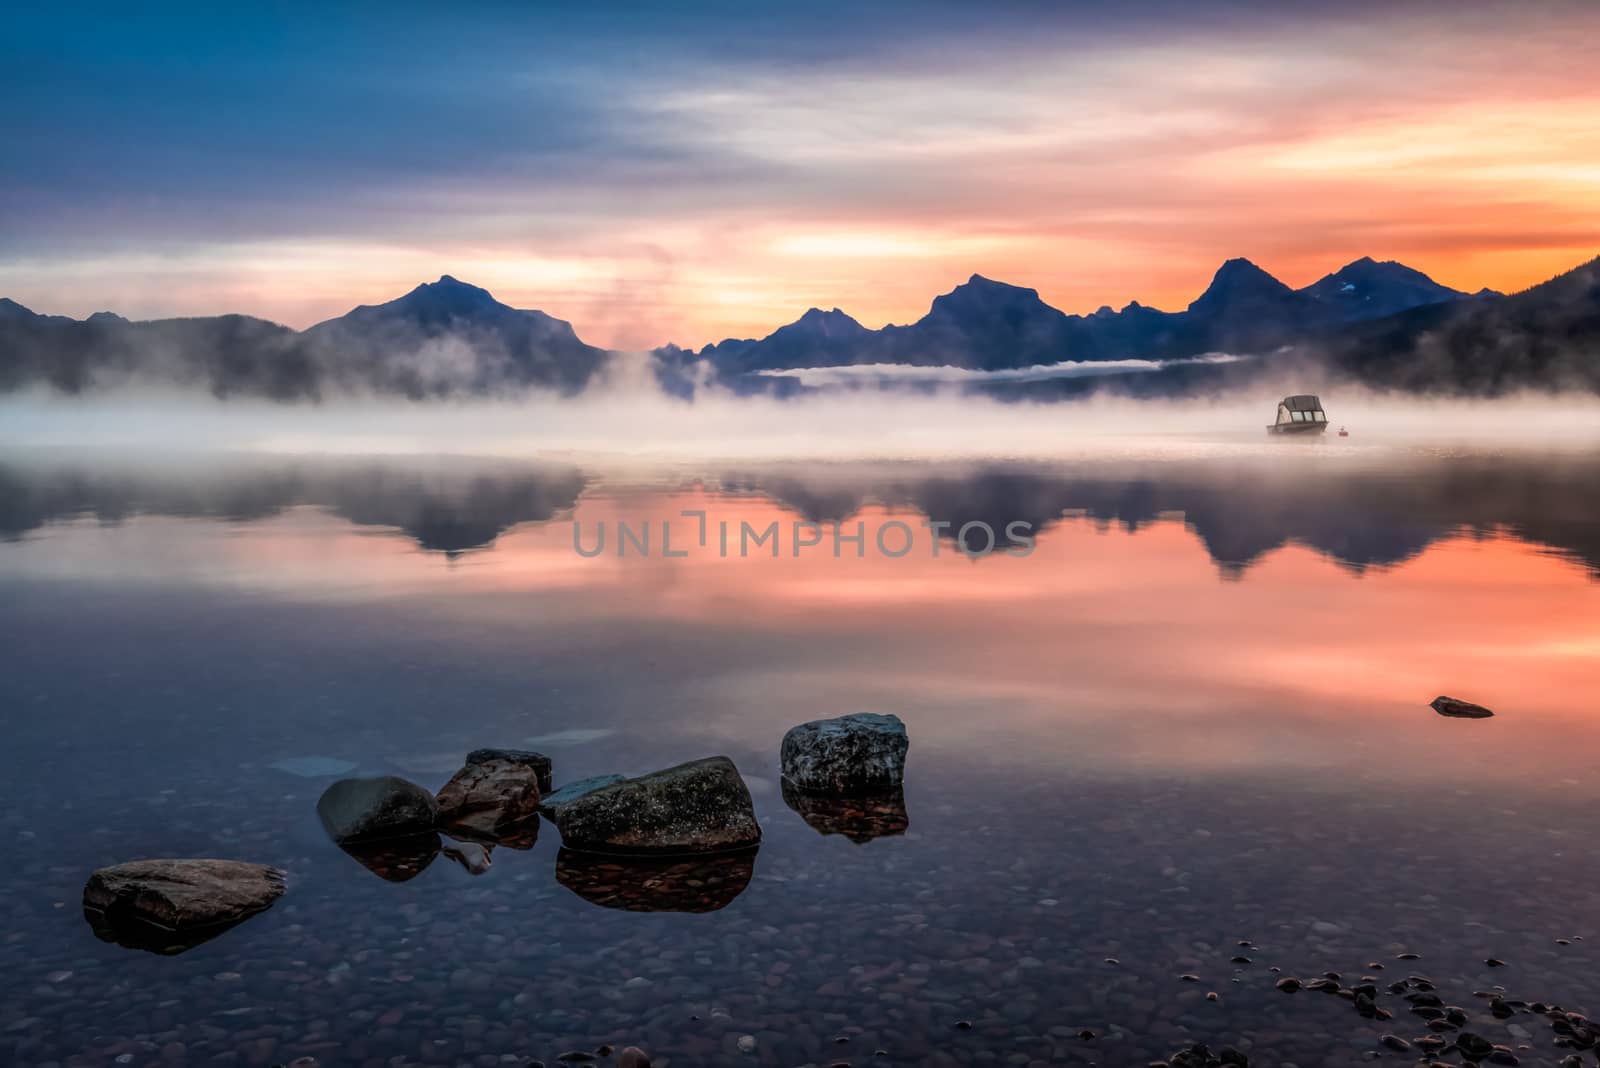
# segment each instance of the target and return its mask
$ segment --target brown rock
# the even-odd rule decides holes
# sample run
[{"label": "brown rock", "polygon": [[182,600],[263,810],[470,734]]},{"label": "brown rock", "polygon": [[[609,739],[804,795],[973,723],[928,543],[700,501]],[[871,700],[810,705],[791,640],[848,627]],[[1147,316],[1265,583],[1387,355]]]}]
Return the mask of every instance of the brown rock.
[{"label": "brown rock", "polygon": [[211,859],[157,859],[128,862],[94,871],[82,892],[85,915],[101,939],[161,953],[177,953],[214,936],[268,907],[284,892],[284,873],[277,869],[240,861]]},{"label": "brown rock", "polygon": [[493,755],[502,751],[482,750],[469,755],[469,760],[436,795],[440,823],[464,827],[483,834],[492,834],[502,828],[510,828],[537,817],[541,795],[538,767],[528,762]]},{"label": "brown rock", "polygon": [[638,1047],[630,1046],[623,1049],[619,1055],[617,1062],[618,1068],[650,1068],[650,1058]]}]

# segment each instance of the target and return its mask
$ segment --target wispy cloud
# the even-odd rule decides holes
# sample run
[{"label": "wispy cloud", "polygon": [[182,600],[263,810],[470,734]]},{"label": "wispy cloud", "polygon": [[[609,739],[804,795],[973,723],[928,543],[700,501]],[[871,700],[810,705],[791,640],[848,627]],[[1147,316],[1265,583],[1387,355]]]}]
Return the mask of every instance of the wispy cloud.
[{"label": "wispy cloud", "polygon": [[809,305],[841,306],[870,326],[916,319],[932,296],[974,271],[1036,287],[1048,301],[1073,312],[1134,299],[1171,308],[1188,303],[1223,256],[1247,255],[1297,285],[1362,254],[1405,259],[1458,288],[1519,288],[1587,256],[1600,242],[1598,91],[1588,71],[1600,10],[1579,3],[1350,5],[1309,15],[1250,0],[1218,4],[1134,3],[1110,12],[1078,5],[841,5],[821,13],[702,4],[609,17],[546,5],[479,18],[402,10],[377,18],[284,9],[217,20],[179,14],[74,19],[40,10],[18,17],[0,48],[0,89],[16,102],[0,168],[0,291],[42,310],[81,315],[107,306],[143,315],[245,310],[300,327],[447,271],[573,321],[588,341],[630,347],[763,334]]}]

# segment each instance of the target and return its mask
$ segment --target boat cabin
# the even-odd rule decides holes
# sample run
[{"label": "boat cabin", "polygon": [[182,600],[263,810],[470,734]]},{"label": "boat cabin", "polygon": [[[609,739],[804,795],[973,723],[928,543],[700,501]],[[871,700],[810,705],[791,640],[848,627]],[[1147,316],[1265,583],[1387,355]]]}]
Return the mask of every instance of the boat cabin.
[{"label": "boat cabin", "polygon": [[1327,430],[1328,421],[1319,397],[1315,395],[1293,395],[1284,398],[1279,404],[1275,423],[1267,428],[1270,433],[1321,433]]}]

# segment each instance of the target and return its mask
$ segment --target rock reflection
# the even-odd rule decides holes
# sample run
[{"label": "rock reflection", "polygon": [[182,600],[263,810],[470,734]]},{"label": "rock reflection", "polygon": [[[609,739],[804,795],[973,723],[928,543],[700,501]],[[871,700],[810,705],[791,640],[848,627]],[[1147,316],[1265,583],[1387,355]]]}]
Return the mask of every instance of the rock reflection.
[{"label": "rock reflection", "polygon": [[860,845],[877,838],[901,835],[908,829],[909,821],[902,789],[852,796],[827,796],[806,794],[793,787],[787,780],[782,780],[782,796],[786,804],[810,826],[823,835],[839,834]]},{"label": "rock reflection", "polygon": [[209,941],[230,930],[251,917],[247,916],[227,922],[202,926],[190,926],[177,930],[162,927],[116,909],[106,911],[84,908],[84,917],[100,940],[127,948],[168,956],[176,955]]},{"label": "rock reflection", "polygon": [[584,854],[563,848],[558,855],[556,873],[558,882],[590,903],[606,908],[638,912],[670,912],[703,913],[723,909],[745,890],[753,875],[756,850],[667,860],[658,860]]},{"label": "rock reflection", "polygon": [[461,843],[473,843],[488,849],[499,847],[520,851],[530,850],[536,845],[541,820],[536,815],[531,818],[498,828],[491,833],[458,824],[450,824],[442,832],[449,838]]},{"label": "rock reflection", "polygon": [[430,832],[376,841],[340,844],[340,849],[374,874],[387,881],[397,883],[409,881],[426,869],[441,852],[442,844],[437,833]]}]

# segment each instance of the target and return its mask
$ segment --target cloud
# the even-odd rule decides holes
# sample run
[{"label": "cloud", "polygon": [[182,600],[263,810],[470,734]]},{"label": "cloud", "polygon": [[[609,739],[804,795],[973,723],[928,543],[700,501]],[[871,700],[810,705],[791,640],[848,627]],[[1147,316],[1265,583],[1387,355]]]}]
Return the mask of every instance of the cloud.
[{"label": "cloud", "polygon": [[1574,4],[1347,4],[1313,14],[1239,0],[1225,4],[1039,5],[835,5],[819,13],[703,4],[609,15],[545,6],[497,12],[493,20],[404,8],[383,18],[302,10],[205,19],[177,8],[157,17],[26,12],[0,46],[0,88],[17,101],[0,171],[0,292],[44,310],[80,315],[108,306],[147,315],[210,312],[222,304],[301,327],[448,271],[573,321],[583,337],[623,348],[764,334],[808,305],[841,306],[870,326],[916,319],[932,294],[974,271],[1036,287],[1049,302],[1075,312],[1134,299],[1166,308],[1187,304],[1223,257],[1246,254],[1297,285],[1362,254],[1407,259],[1457,288],[1519,288],[1582,256],[1600,234],[1591,115],[1600,106],[1583,45],[1600,27],[1600,12]]}]

